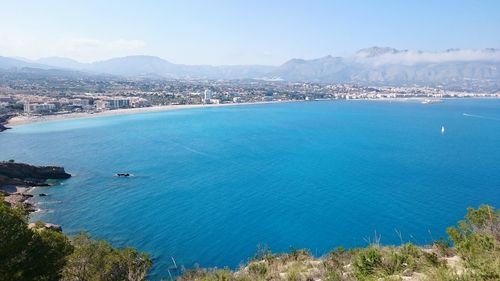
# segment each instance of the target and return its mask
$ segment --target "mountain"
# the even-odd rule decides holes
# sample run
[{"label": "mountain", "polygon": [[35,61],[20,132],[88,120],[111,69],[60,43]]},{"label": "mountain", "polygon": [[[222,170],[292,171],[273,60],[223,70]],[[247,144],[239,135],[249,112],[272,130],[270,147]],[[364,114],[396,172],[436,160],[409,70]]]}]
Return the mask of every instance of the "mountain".
[{"label": "mountain", "polygon": [[126,76],[136,76],[159,75],[165,77],[174,77],[179,70],[176,65],[158,57],[150,56],[131,56],[127,57],[116,58],[92,63],[88,69],[94,72],[98,72]]},{"label": "mountain", "polygon": [[429,52],[409,50],[400,50],[388,47],[372,47],[360,50],[351,56],[341,57],[326,56],[320,58],[307,60],[301,59],[292,59],[279,66],[261,66],[257,65],[239,66],[220,66],[175,64],[155,56],[132,56],[116,58],[90,63],[81,63],[71,59],[56,57],[44,58],[34,61],[0,57],[0,69],[9,70],[26,68],[53,69],[60,71],[76,71],[74,75],[83,72],[94,75],[104,74],[131,77],[142,77],[188,79],[269,79],[291,81],[330,83],[354,83],[370,85],[434,85],[453,86],[476,85],[500,89],[500,50],[491,48],[478,50],[449,49],[442,52]]},{"label": "mountain", "polygon": [[46,57],[36,60],[35,62],[40,64],[47,65],[58,68],[66,69],[70,69],[81,70],[86,68],[88,64],[84,64],[72,59],[60,57]]},{"label": "mountain", "polygon": [[52,67],[50,66],[49,66],[33,62],[27,61],[23,59],[15,58],[4,57],[0,56],[0,69],[6,70],[10,70],[22,68],[32,68],[45,69],[49,69]]},{"label": "mountain", "polygon": [[406,50],[401,51],[393,48],[387,47],[379,47],[375,46],[369,48],[361,49],[356,52],[357,55],[368,57],[372,57],[389,54],[395,54],[403,52],[404,52],[408,51]]},{"label": "mountain", "polygon": [[220,66],[198,65],[191,65],[175,64],[154,56],[130,56],[128,57],[116,58],[104,61],[93,63],[89,69],[95,72],[99,72],[125,76],[157,76],[171,78],[214,79],[234,79],[253,78],[261,76],[275,69],[269,66]]},{"label": "mountain", "polygon": [[333,57],[329,56],[317,59],[307,60],[293,59],[276,68],[270,75],[285,80],[332,83],[345,82],[364,84],[407,85],[411,84],[428,85],[453,85],[478,84],[482,82],[500,89],[500,49],[469,50],[451,49],[444,52],[429,52],[401,50],[385,47],[373,47],[360,50],[352,57]]},{"label": "mountain", "polygon": [[346,59],[339,57],[326,56],[326,57],[311,60],[293,59],[278,67],[272,74],[273,77],[279,77],[285,80],[298,81],[311,81],[320,82],[324,81],[335,82],[339,82],[348,81],[353,71],[353,67]]},{"label": "mountain", "polygon": [[129,56],[116,58],[86,64],[70,59],[57,57],[41,58],[35,62],[61,69],[69,69],[94,73],[109,74],[122,76],[135,77],[139,76],[144,77],[167,78],[192,79],[240,79],[260,77],[275,69],[271,66],[259,66],[255,65],[245,66],[220,66],[175,64],[155,56]]}]

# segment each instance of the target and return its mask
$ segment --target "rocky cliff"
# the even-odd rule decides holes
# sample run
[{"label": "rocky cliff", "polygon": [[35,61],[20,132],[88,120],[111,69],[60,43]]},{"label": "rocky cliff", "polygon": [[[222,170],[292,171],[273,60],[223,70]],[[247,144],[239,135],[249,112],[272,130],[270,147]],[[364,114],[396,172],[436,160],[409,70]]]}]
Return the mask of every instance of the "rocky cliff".
[{"label": "rocky cliff", "polygon": [[46,180],[51,179],[66,179],[71,177],[71,175],[65,172],[64,167],[48,166],[35,166],[21,163],[7,162],[0,162],[0,186],[5,185],[27,186],[31,186],[44,185]]},{"label": "rocky cliff", "polygon": [[0,115],[0,132],[4,131],[8,129],[11,129],[9,128],[4,126],[10,118],[12,118],[13,115],[9,114],[5,115]]},{"label": "rocky cliff", "polygon": [[30,187],[48,185],[45,180],[52,179],[66,179],[72,176],[65,172],[64,168],[53,166],[42,166],[40,167],[21,163],[7,162],[0,162],[0,195],[4,197],[4,203],[10,206],[15,206],[21,203],[29,213],[36,210],[35,206],[27,200],[34,196],[28,193]]}]

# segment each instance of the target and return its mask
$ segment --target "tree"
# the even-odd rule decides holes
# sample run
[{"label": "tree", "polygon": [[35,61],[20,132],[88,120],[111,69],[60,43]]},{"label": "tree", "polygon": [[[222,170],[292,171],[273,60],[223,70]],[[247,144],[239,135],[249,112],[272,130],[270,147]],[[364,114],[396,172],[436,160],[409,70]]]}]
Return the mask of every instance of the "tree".
[{"label": "tree", "polygon": [[500,280],[500,212],[496,211],[493,207],[486,205],[482,205],[478,209],[468,208],[467,213],[464,220],[458,222],[457,226],[448,228],[447,231],[450,238],[454,243],[456,251],[464,259],[466,268],[472,279],[477,280]]},{"label": "tree", "polygon": [[[66,261],[66,257],[73,250],[68,238],[61,233],[47,229],[34,230],[28,229],[26,212],[20,207],[12,208],[0,203],[0,262],[0,280],[22,281],[26,280],[43,281],[59,280]],[[3,198],[0,198],[0,202],[3,202]]]},{"label": "tree", "polygon": [[141,253],[132,248],[116,249],[103,240],[98,241],[94,240],[85,232],[82,232],[74,238],[73,243],[75,250],[68,258],[68,262],[63,274],[63,280],[70,281],[121,281],[125,280],[134,281],[139,281],[144,280],[145,276],[152,264],[151,260],[147,254]]}]

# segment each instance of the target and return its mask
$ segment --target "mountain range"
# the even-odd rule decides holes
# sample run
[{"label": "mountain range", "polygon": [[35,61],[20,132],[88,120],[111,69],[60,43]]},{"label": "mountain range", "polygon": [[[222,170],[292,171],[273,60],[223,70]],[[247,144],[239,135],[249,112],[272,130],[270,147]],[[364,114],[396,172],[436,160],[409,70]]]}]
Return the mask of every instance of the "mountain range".
[{"label": "mountain range", "polygon": [[498,89],[500,85],[500,49],[489,49],[473,50],[451,49],[441,52],[428,52],[408,50],[399,50],[387,47],[372,47],[366,49],[362,49],[350,56],[342,57],[327,56],[320,58],[307,60],[303,59],[292,59],[278,66],[251,65],[229,66],[191,65],[176,64],[154,56],[132,56],[116,58],[92,63],[82,63],[68,58],[52,57],[31,60],[19,58],[0,57],[0,70],[9,71],[28,69],[53,70],[79,72],[90,74],[102,74],[132,77],[166,78],[177,79],[267,79],[291,81],[330,83],[345,83],[400,85],[416,84],[427,85],[448,85],[477,84],[487,85]]}]

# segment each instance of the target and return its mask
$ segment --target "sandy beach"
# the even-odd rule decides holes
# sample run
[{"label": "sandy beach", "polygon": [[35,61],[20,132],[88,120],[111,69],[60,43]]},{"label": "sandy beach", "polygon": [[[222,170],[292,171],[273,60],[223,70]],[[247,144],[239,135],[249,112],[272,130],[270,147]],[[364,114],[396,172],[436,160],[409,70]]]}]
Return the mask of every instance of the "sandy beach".
[{"label": "sandy beach", "polygon": [[[51,115],[44,115],[30,116],[26,115],[16,116],[8,120],[8,122],[4,125],[11,127],[33,123],[54,121],[70,119],[91,118],[105,116],[125,115],[152,112],[157,112],[173,110],[177,110],[197,108],[206,108],[228,106],[256,105],[261,104],[283,103],[298,102],[305,102],[302,100],[288,100],[284,101],[270,101],[262,102],[240,103],[216,104],[198,104],[176,105],[167,105],[138,108],[131,108],[110,110],[99,112],[90,113],[86,112],[76,113],[63,113]],[[368,101],[391,102],[416,102],[420,103],[426,100],[434,100],[441,103],[444,99],[442,98],[415,97],[409,98],[390,98],[368,99],[351,99],[345,101]],[[497,99],[500,97],[472,97],[476,99]],[[446,100],[455,99],[463,99],[461,98],[446,98]]]},{"label": "sandy beach", "polygon": [[118,109],[92,113],[83,112],[81,113],[69,113],[49,115],[30,116],[24,115],[20,116],[16,116],[10,119],[9,120],[6,125],[10,127],[27,124],[41,122],[64,120],[71,119],[90,118],[106,116],[124,115],[151,112],[159,112],[163,111],[187,109],[198,108],[206,108],[228,106],[254,105],[261,104],[279,103],[286,102],[295,102],[293,101],[272,101],[268,102],[239,103],[219,104],[199,104],[177,105],[151,106],[152,107],[134,108]]}]

